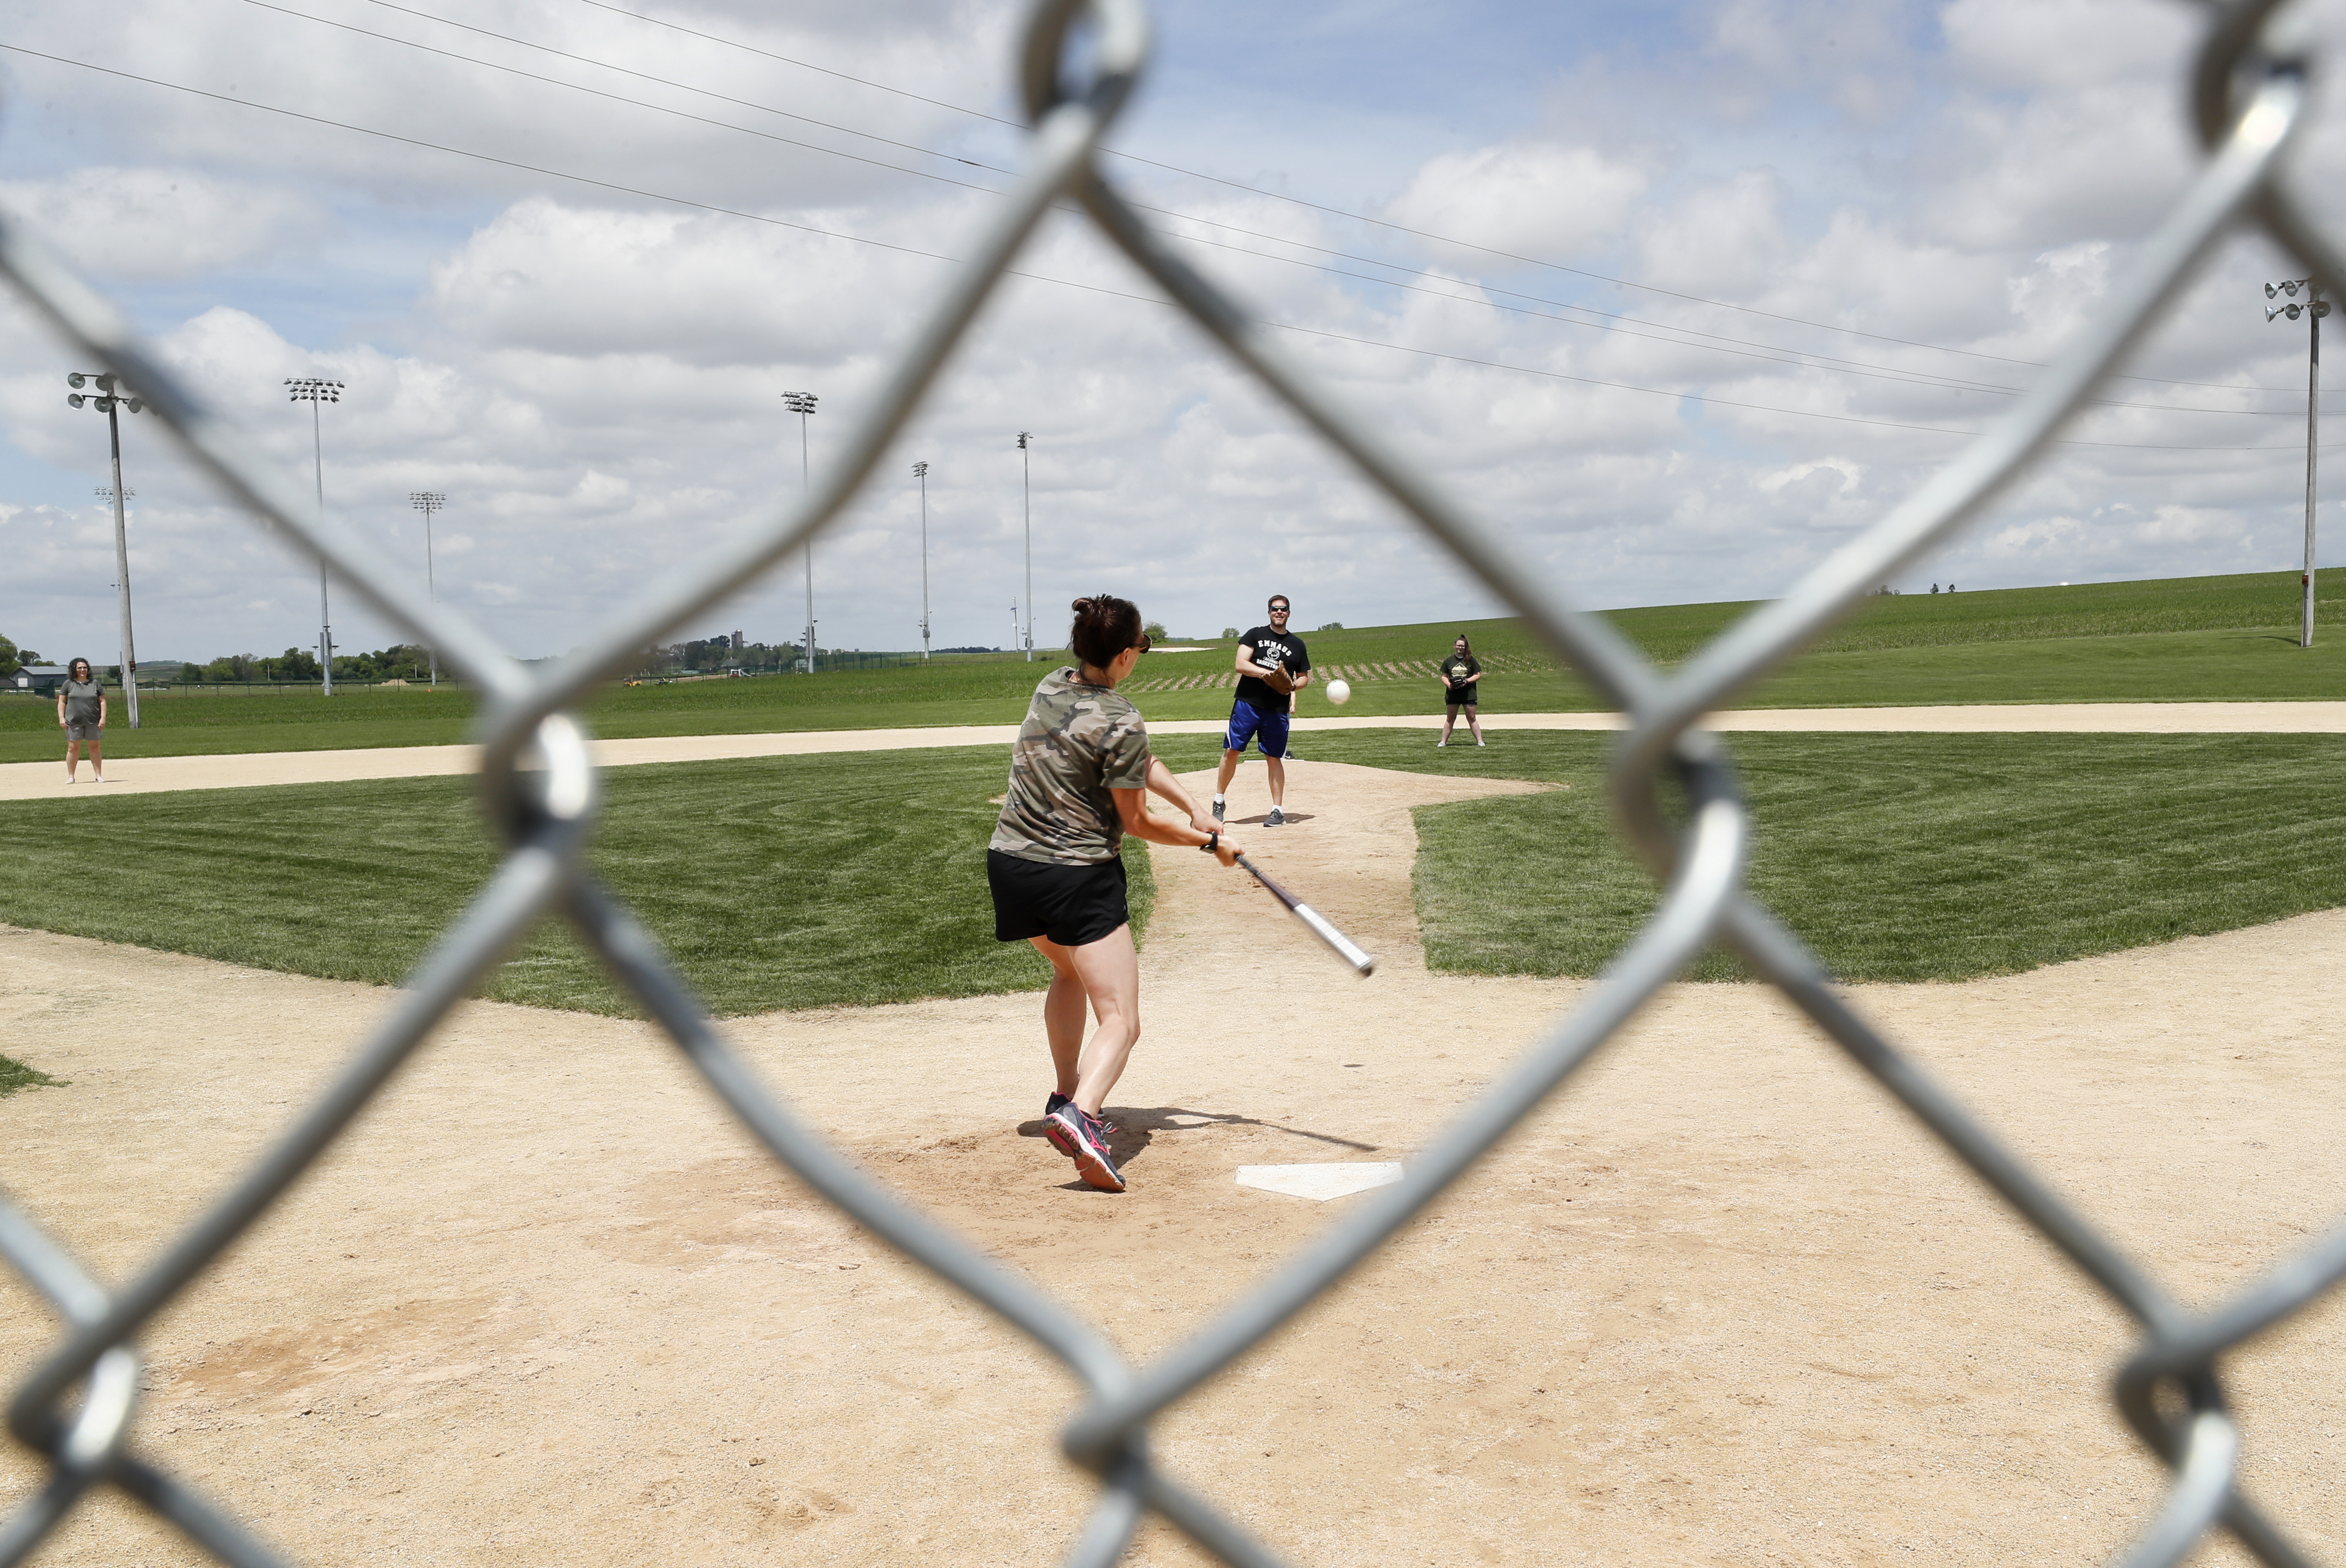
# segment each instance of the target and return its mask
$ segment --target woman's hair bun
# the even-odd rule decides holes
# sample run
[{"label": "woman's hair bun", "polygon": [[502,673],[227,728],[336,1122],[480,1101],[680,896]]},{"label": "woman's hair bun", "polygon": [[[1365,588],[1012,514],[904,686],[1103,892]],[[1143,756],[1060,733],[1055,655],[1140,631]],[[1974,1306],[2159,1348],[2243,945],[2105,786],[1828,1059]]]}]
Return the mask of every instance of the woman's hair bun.
[{"label": "woman's hair bun", "polygon": [[1107,594],[1074,599],[1069,647],[1086,663],[1103,669],[1126,649],[1138,645],[1143,623],[1138,607],[1131,602]]}]

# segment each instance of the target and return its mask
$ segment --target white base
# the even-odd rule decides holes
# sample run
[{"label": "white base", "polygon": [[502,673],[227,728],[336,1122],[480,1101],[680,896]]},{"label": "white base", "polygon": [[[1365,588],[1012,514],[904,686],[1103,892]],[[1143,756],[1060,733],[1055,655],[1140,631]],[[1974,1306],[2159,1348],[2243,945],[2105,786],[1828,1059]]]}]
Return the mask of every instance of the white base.
[{"label": "white base", "polygon": [[1403,1166],[1393,1162],[1341,1162],[1293,1165],[1242,1166],[1237,1168],[1237,1185],[1321,1202],[1401,1181]]}]

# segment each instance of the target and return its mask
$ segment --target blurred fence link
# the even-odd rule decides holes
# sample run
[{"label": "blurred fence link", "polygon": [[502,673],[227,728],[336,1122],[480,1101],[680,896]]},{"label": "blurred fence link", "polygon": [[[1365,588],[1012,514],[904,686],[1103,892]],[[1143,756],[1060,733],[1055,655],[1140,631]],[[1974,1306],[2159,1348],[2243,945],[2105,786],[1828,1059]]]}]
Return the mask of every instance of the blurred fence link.
[{"label": "blurred fence link", "polygon": [[[2224,234],[2258,225],[2336,292],[2346,268],[2297,199],[2283,157],[2307,115],[2309,58],[2276,0],[2212,6],[2191,89],[2205,161],[2092,318],[2003,421],[1780,600],[1763,606],[1664,676],[1602,620],[1572,608],[1542,565],[1430,484],[1369,422],[1322,388],[1230,296],[1171,253],[1101,173],[1096,152],[1141,71],[1149,40],[1139,0],[1039,0],[1017,66],[1032,129],[1025,168],[851,433],[845,454],[798,504],[647,593],[569,657],[524,668],[461,616],[419,594],[364,540],[324,524],[302,493],[165,369],[120,313],[11,219],[0,227],[0,270],[66,336],[147,394],[196,461],[230,496],[317,551],[339,577],[479,690],[484,804],[509,845],[500,867],[418,966],[323,1095],[206,1212],[119,1288],[105,1290],[17,1207],[0,1201],[0,1252],[64,1320],[58,1342],[10,1395],[8,1430],[45,1460],[44,1483],[0,1524],[0,1568],[22,1560],[97,1485],[118,1487],[223,1562],[256,1567],[281,1561],[223,1508],[143,1455],[133,1438],[141,1380],[138,1336],[322,1153],[402,1063],[545,911],[560,911],[728,1106],[780,1162],[873,1234],[1003,1318],[1069,1368],[1088,1393],[1061,1440],[1100,1488],[1067,1561],[1110,1564],[1152,1511],[1214,1556],[1250,1568],[1279,1561],[1257,1536],[1154,1461],[1148,1424],[1322,1295],[1467,1170],[1708,943],[1731,946],[2138,1324],[2140,1342],[2113,1380],[2119,1413],[2171,1471],[2170,1488],[2122,1560],[2131,1568],[2175,1563],[2218,1528],[2270,1565],[2309,1561],[2249,1495],[2217,1367],[2220,1355],[2322,1296],[2346,1271],[2346,1225],[2210,1312],[2189,1313],[1831,989],[1826,972],[1798,939],[1742,891],[1749,824],[1726,751],[1698,720],[1784,660],[2020,475]],[[798,549],[857,494],[1047,210],[1068,199],[1258,380],[1447,548],[1629,719],[1609,767],[1621,830],[1667,889],[1656,914],[1588,993],[1409,1166],[1247,1298],[1155,1362],[1135,1366],[1099,1330],[895,1196],[790,1115],[721,1038],[648,932],[581,867],[598,794],[576,705],[658,643]]]}]

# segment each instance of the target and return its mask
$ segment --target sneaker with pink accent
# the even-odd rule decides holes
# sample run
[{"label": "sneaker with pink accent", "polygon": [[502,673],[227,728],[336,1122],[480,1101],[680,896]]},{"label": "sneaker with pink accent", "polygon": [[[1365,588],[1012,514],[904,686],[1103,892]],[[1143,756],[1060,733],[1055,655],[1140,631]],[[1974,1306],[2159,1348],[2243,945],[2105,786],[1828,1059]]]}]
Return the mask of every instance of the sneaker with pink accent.
[{"label": "sneaker with pink accent", "polygon": [[1099,1190],[1121,1193],[1127,1186],[1115,1164],[1101,1122],[1070,1102],[1047,1118],[1066,1136],[1079,1176],[1088,1185]]}]

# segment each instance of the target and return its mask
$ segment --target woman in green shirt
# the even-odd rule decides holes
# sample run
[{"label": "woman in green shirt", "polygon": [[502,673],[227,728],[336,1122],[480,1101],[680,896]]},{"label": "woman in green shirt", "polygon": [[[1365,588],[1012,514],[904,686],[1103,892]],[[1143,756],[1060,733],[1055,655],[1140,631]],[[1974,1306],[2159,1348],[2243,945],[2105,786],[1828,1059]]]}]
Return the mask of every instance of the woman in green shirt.
[{"label": "woman in green shirt", "polygon": [[58,687],[57,704],[58,723],[66,731],[68,784],[75,783],[80,746],[87,740],[96,782],[102,784],[102,733],[106,719],[107,702],[103,685],[96,680],[88,660],[77,657],[69,662],[67,678]]},{"label": "woman in green shirt", "polygon": [[1485,745],[1476,712],[1482,667],[1473,655],[1468,638],[1463,634],[1456,638],[1452,655],[1441,662],[1437,673],[1443,687],[1445,718],[1439,747],[1446,747],[1461,707],[1464,708],[1470,729],[1478,747]]}]

